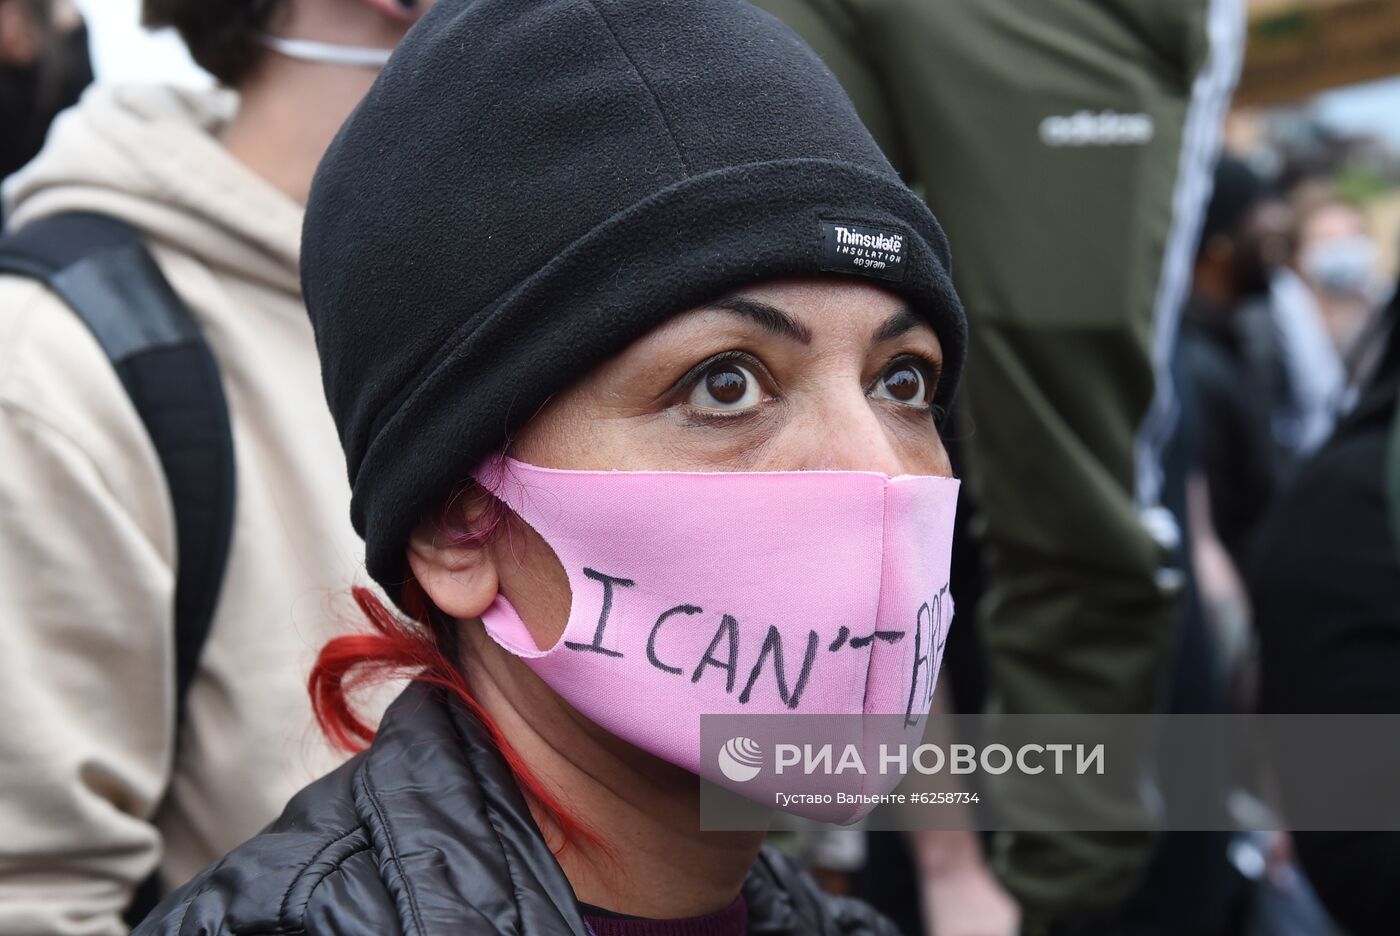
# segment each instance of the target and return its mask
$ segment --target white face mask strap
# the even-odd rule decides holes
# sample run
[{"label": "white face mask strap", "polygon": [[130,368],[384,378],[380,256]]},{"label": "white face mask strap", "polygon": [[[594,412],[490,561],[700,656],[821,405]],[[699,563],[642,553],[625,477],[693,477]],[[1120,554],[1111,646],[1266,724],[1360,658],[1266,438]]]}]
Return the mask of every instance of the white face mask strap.
[{"label": "white face mask strap", "polygon": [[287,57],[309,62],[381,69],[391,56],[393,49],[370,48],[327,43],[311,40],[285,38],[265,34],[260,38],[265,46]]}]

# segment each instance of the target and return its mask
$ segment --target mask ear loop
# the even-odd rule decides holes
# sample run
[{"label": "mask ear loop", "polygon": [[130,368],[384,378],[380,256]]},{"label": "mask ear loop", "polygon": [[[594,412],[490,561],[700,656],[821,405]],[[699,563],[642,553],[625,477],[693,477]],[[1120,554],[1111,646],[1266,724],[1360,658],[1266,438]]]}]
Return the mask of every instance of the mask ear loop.
[{"label": "mask ear loop", "polygon": [[266,47],[287,57],[308,62],[381,69],[392,55],[394,49],[371,48],[328,43],[311,40],[289,38],[263,34],[259,39]]},{"label": "mask ear loop", "polygon": [[[504,594],[499,592],[481,616],[482,623],[491,639],[504,649],[521,659],[537,659],[553,653],[563,645],[565,638],[563,633],[552,647],[542,649],[538,646],[519,612]],[[532,517],[534,512],[529,505],[525,493],[516,479],[510,476],[512,459],[500,453],[486,458],[474,474],[477,484],[528,525],[548,544],[549,540]],[[574,601],[579,588],[564,566],[568,580],[570,608],[566,629],[573,620]]]}]

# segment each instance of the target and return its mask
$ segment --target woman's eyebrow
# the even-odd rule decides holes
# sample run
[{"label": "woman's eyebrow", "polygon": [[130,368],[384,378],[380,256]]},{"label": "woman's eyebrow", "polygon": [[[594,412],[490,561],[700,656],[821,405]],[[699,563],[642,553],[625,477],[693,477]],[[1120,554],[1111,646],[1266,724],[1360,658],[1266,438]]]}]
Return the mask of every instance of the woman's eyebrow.
[{"label": "woman's eyebrow", "polygon": [[892,314],[880,327],[874,334],[873,343],[881,343],[898,338],[924,323],[923,319],[906,307]]},{"label": "woman's eyebrow", "polygon": [[773,334],[793,340],[805,345],[810,344],[813,336],[810,330],[782,309],[757,300],[738,296],[729,296],[708,304],[706,307],[731,312],[752,320],[765,330]]}]

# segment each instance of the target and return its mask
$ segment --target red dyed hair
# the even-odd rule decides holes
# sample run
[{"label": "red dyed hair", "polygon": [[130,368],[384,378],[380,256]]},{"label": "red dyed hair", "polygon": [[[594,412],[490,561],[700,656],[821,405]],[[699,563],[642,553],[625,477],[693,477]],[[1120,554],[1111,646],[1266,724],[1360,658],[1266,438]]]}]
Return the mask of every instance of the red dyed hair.
[{"label": "red dyed hair", "polygon": [[[400,602],[413,621],[406,620],[387,607],[371,589],[355,587],[351,594],[370,627],[368,632],[337,637],[328,642],[318,656],[308,682],[315,716],[324,734],[334,746],[349,753],[362,750],[372,742],[375,732],[356,712],[351,697],[361,688],[406,676],[432,686],[460,701],[479,722],[503,757],[525,795],[540,808],[562,835],[561,841],[550,846],[556,854],[572,843],[580,842],[607,851],[599,836],[570,814],[531,771],[475,697],[459,664],[443,651],[443,645],[456,645],[450,630],[456,624],[443,618],[419,583],[411,577],[403,586]],[[454,545],[484,546],[506,522],[506,510],[500,502],[472,484],[460,487],[438,513],[436,520],[440,535]],[[474,493],[488,499],[473,531],[463,521],[466,512],[458,508],[459,501]]]}]

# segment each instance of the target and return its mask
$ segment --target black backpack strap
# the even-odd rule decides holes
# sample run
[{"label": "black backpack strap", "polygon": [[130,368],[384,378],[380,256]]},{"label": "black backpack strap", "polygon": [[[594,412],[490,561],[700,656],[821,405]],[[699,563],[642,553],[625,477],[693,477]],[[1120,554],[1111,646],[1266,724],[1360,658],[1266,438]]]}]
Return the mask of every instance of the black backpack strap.
[{"label": "black backpack strap", "polygon": [[234,512],[235,463],[228,411],[216,362],[195,321],[159,270],[136,231],[116,219],[96,214],[70,213],[39,220],[0,240],[0,272],[29,276],[44,283],[71,307],[100,343],[136,409],[156,449],[170,491],[176,527],[175,649],[176,663],[176,733],[183,723],[189,692],[211,624],[227,562]]}]

